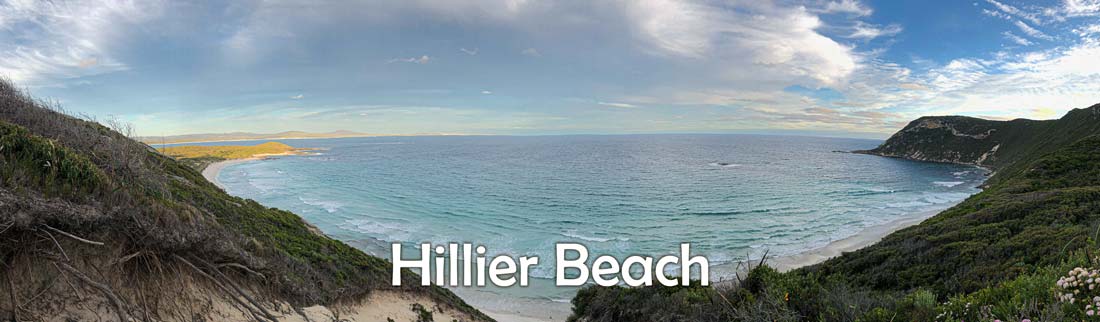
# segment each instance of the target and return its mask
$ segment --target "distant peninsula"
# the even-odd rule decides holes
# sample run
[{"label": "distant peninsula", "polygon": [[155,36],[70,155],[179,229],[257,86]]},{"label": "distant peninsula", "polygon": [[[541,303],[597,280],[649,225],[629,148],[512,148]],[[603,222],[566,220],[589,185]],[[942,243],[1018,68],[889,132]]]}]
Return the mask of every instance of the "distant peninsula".
[{"label": "distant peninsula", "polygon": [[427,133],[397,134],[365,133],[343,130],[319,133],[300,131],[288,131],[273,133],[232,132],[228,133],[208,133],[162,136],[143,136],[135,138],[139,141],[150,145],[167,144],[213,142],[246,141],[251,140],[270,140],[303,139],[341,138],[362,137],[399,136],[436,136],[459,135],[469,135],[460,133]]}]

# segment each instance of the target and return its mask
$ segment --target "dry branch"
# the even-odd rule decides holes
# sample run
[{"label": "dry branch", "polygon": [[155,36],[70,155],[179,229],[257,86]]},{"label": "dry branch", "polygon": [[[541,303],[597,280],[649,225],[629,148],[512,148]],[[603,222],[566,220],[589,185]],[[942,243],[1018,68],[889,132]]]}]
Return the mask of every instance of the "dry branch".
[{"label": "dry branch", "polygon": [[51,227],[51,226],[43,224],[43,227],[81,242],[90,244],[95,245],[104,245],[104,243],[96,241],[85,239],[63,231],[59,229]]},{"label": "dry branch", "polygon": [[223,263],[217,265],[218,268],[225,267],[232,267],[240,269],[252,274],[256,275],[263,279],[266,279],[266,276],[261,273],[255,271],[251,269],[244,265],[236,263]]},{"label": "dry branch", "polygon": [[143,254],[145,252],[143,251],[139,251],[132,254],[128,255],[127,255],[114,261],[112,265],[124,264],[123,263],[127,262],[135,257],[136,257]]},{"label": "dry branch", "polygon": [[66,262],[70,261],[69,256],[68,258],[67,254],[64,249],[52,234],[51,234],[47,231],[43,231],[60,251]]}]

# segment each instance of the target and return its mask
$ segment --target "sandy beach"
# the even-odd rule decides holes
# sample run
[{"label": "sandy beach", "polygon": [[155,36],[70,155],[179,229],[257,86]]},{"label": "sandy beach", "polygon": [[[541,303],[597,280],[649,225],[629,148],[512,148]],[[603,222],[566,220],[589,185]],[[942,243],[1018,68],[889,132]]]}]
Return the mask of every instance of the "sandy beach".
[{"label": "sandy beach", "polygon": [[202,177],[206,178],[212,184],[223,190],[227,187],[222,186],[220,181],[218,181],[218,174],[222,172],[220,170],[232,165],[245,163],[273,156],[290,155],[301,155],[301,152],[286,152],[288,153],[268,154],[259,154],[246,158],[228,159],[221,162],[212,163],[204,169],[202,169]]},{"label": "sandy beach", "polygon": [[213,163],[207,166],[202,172],[203,177],[207,179],[209,182],[213,183],[218,187],[224,190],[225,188],[217,179],[218,175],[222,169],[230,165],[242,163],[261,159],[260,158],[252,157],[254,158],[238,159],[221,161]]},{"label": "sandy beach", "polygon": [[831,242],[823,247],[803,252],[796,255],[772,258],[767,261],[768,265],[780,271],[787,271],[801,267],[819,263],[847,252],[851,252],[876,243],[886,236],[901,229],[915,225],[943,211],[944,210],[934,210],[913,214],[887,223],[869,227],[853,236]]}]

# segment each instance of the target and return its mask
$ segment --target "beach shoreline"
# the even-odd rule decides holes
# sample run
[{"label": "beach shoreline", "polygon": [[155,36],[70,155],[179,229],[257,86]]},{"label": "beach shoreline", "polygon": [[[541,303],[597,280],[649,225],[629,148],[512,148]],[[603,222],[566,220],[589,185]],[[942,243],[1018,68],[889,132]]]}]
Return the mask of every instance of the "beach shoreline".
[{"label": "beach shoreline", "polygon": [[820,263],[844,253],[858,250],[872,245],[880,241],[885,237],[899,230],[916,225],[950,208],[925,211],[907,215],[889,222],[865,228],[854,235],[841,239],[833,241],[822,247],[805,251],[792,255],[769,258],[766,263],[777,270],[783,272]]},{"label": "beach shoreline", "polygon": [[226,167],[237,164],[261,160],[274,156],[304,155],[299,151],[291,151],[291,152],[272,154],[257,154],[247,158],[225,160],[212,163],[205,167],[201,172],[202,176],[208,181],[214,184],[218,187],[224,190],[225,188],[220,181],[217,180],[219,173]]},{"label": "beach shoreline", "polygon": [[217,178],[220,172],[226,167],[231,165],[253,161],[261,159],[253,157],[255,158],[236,159],[220,161],[212,163],[202,170],[202,174],[205,179],[224,191],[225,188]]}]

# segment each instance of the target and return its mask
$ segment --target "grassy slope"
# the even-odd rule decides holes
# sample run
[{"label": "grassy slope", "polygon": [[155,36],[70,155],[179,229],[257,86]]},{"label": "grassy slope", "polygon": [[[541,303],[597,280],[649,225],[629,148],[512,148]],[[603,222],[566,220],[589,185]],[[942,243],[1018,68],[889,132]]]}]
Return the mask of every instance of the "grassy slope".
[{"label": "grassy slope", "polygon": [[[1075,264],[1086,265],[1092,235],[1100,223],[1100,136],[1100,106],[1072,111],[1065,118],[1055,121],[1026,121],[1026,126],[1011,125],[996,138],[1006,147],[998,153],[997,171],[986,190],[921,224],[893,233],[874,245],[813,266],[782,274],[765,267],[754,269],[740,287],[718,290],[710,288],[586,288],[574,300],[574,320],[589,321],[720,321],[724,320],[769,321],[815,320],[832,321],[896,321],[961,320],[1023,318],[1055,320],[1082,318],[1081,311],[1068,310],[1054,300],[1053,287],[1058,273]],[[909,141],[914,146],[929,149],[943,148],[959,150],[959,146],[943,145],[934,138],[955,140],[959,137],[934,131],[929,136]],[[979,122],[1004,129],[1007,123]]]},{"label": "grassy slope", "polygon": [[[24,96],[7,83],[0,83],[0,192],[29,202],[22,204],[0,204],[0,208],[16,207],[17,212],[5,212],[0,221],[12,225],[1,233],[8,237],[34,233],[46,225],[131,248],[146,257],[171,258],[175,256],[219,263],[240,263],[268,277],[260,279],[245,275],[277,298],[301,306],[354,302],[376,289],[389,288],[390,263],[325,236],[313,233],[299,217],[287,211],[265,207],[253,201],[228,195],[204,179],[199,172],[97,123],[76,119],[43,107],[41,103]],[[406,291],[422,293],[474,316],[490,320],[445,289],[438,287],[403,287]],[[36,213],[34,208],[56,205],[77,205],[95,209],[94,214],[77,216],[50,212],[28,218],[19,216]],[[37,245],[4,243],[4,253],[27,253]],[[419,276],[408,273],[404,285],[419,285]]]}]

